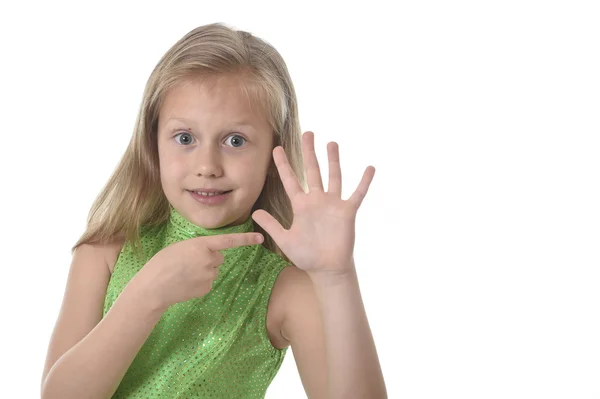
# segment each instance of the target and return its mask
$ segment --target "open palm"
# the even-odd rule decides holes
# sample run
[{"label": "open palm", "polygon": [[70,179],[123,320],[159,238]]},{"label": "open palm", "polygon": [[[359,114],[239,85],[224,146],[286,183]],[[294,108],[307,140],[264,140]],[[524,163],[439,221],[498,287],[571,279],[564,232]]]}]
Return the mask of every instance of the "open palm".
[{"label": "open palm", "polygon": [[348,272],[354,267],[353,258],[356,214],[367,192],[376,170],[373,166],[367,167],[357,188],[348,200],[341,200],[341,191],[342,181],[338,145],[334,142],[328,143],[329,177],[328,192],[324,191],[320,170],[314,147],[314,132],[305,132],[302,137],[302,146],[305,163],[309,193],[304,192],[292,170],[282,147],[278,145],[273,151],[273,157],[284,187],[292,205],[294,215],[293,222],[289,230],[284,229],[274,217],[264,210],[257,210],[252,214],[253,218],[273,239],[295,266],[310,273],[329,273],[340,274]]}]

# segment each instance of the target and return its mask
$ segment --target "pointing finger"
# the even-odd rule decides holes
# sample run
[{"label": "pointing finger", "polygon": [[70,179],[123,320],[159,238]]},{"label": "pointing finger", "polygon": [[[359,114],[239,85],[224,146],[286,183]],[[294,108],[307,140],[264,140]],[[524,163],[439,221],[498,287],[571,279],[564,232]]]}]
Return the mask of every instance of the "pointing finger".
[{"label": "pointing finger", "polygon": [[242,246],[253,245],[259,244],[263,242],[263,238],[262,234],[254,232],[249,232],[245,233],[239,233],[210,236],[201,237],[207,240],[207,248],[210,250],[215,251]]}]

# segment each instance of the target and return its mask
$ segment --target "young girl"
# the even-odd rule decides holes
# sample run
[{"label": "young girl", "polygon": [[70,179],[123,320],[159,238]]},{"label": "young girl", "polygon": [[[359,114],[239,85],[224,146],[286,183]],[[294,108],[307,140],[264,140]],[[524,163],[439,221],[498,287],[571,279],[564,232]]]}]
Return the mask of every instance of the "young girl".
[{"label": "young girl", "polygon": [[161,59],[148,80],[131,142],[115,171],[91,208],[86,231],[75,245],[63,304],[50,341],[42,382],[42,398],[263,398],[291,345],[305,391],[309,398],[387,398],[385,385],[359,289],[353,256],[355,217],[376,170],[368,166],[356,191],[348,200],[341,200],[341,175],[337,143],[328,143],[329,185],[324,192],[312,131],[301,135],[294,87],[282,57],[270,44],[246,32],[233,30],[220,23],[197,27],[177,42]]}]

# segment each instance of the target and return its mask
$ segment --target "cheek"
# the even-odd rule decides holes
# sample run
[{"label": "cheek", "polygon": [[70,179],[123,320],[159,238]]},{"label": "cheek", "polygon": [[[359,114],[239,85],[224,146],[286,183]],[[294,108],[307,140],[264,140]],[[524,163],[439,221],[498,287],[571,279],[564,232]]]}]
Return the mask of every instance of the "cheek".
[{"label": "cheek", "polygon": [[250,188],[256,184],[256,181],[260,180],[258,175],[262,172],[258,168],[260,167],[251,159],[247,160],[237,162],[229,168],[225,168],[225,174],[231,178],[236,180],[239,184],[247,188]]},{"label": "cheek", "polygon": [[258,194],[262,191],[263,187],[267,174],[267,167],[263,165],[257,165],[256,163],[252,163],[246,167],[243,171],[243,175],[242,177],[246,183],[246,186],[250,188],[254,193]]},{"label": "cheek", "polygon": [[175,157],[167,153],[163,153],[159,152],[159,162],[160,176],[163,184],[173,184],[185,174],[186,167],[184,162],[181,158]]}]

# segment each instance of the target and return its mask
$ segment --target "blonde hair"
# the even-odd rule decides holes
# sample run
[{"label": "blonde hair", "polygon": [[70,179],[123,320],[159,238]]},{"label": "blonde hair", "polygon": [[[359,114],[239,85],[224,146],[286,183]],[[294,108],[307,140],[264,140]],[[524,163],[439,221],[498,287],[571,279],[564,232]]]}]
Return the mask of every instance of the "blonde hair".
[{"label": "blonde hair", "polygon": [[[190,77],[198,76],[211,77],[236,76],[242,78],[240,88],[252,105],[264,110],[273,131],[273,147],[281,145],[301,186],[307,192],[301,146],[301,135],[295,90],[284,60],[275,48],[265,41],[247,32],[233,29],[222,23],[214,23],[195,28],[185,35],[166,52],[152,72],[146,84],[131,140],[115,170],[93,203],[88,216],[85,232],[71,249],[71,253],[83,243],[110,243],[120,238],[132,243],[138,255],[141,249],[140,236],[144,228],[160,225],[169,219],[170,205],[163,191],[160,179],[157,140],[158,116],[166,91]],[[272,215],[286,229],[290,228],[293,218],[291,204],[272,158],[262,191],[251,210],[263,209]],[[288,258],[264,230],[254,221],[254,230],[262,233],[265,238],[263,245],[289,262]]]}]

